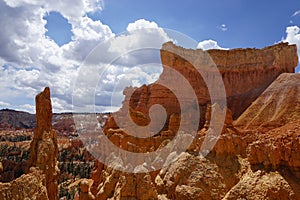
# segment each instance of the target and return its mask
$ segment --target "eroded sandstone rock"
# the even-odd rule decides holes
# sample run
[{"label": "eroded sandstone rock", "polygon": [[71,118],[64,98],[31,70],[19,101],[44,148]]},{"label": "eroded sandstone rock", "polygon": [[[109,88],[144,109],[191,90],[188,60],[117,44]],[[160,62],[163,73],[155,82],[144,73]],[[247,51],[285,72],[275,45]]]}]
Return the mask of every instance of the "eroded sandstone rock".
[{"label": "eroded sandstone rock", "polygon": [[247,152],[247,156],[250,164],[255,165],[262,165],[266,168],[276,170],[280,167],[286,167],[293,171],[295,176],[296,176],[300,179],[300,125],[300,119],[292,122],[288,123],[284,126],[271,130],[266,133],[259,136],[258,140],[252,143],[249,147]]},{"label": "eroded sandstone rock", "polygon": [[223,178],[219,172],[218,173],[217,165],[210,163],[207,159],[196,156],[191,155],[187,153],[183,153],[178,160],[173,163],[166,169],[161,171],[160,174],[164,183],[164,189],[166,194],[169,199],[219,199],[225,195],[226,189]]},{"label": "eroded sandstone rock", "polygon": [[47,191],[49,199],[54,200],[58,199],[58,182],[57,184],[59,169],[58,170],[57,160],[58,150],[57,141],[57,137],[56,133],[52,128],[52,108],[50,96],[50,91],[49,87],[46,87],[43,92],[42,92],[36,96],[36,127],[34,130],[34,136],[32,141],[30,145],[30,153],[29,166],[36,167],[43,171],[45,175]]},{"label": "eroded sandstone rock", "polygon": [[279,76],[252,104],[235,122],[235,126],[238,126],[251,129],[259,127],[266,130],[279,127],[289,122],[296,120],[300,118],[300,74],[284,73]]},{"label": "eroded sandstone rock", "polygon": [[250,171],[244,175],[240,182],[231,189],[222,200],[232,200],[241,199],[245,198],[251,200],[264,199],[269,200],[273,199],[290,200],[296,200],[295,194],[293,190],[287,181],[277,172],[273,172],[267,173],[259,170],[255,172]]},{"label": "eroded sandstone rock", "polygon": [[85,179],[81,181],[80,184],[81,194],[80,192],[79,200],[94,200],[95,198],[93,194],[92,194],[90,190],[90,186],[88,181],[89,180]]},{"label": "eroded sandstone rock", "polygon": [[[200,60],[208,53],[218,68],[222,77],[226,91],[227,103],[228,108],[232,111],[233,119],[236,119],[280,74],[286,72],[291,73],[298,64],[297,49],[295,45],[289,45],[286,43],[281,43],[261,49],[244,49],[222,50],[209,50],[205,52],[199,49],[198,50],[186,49],[175,46],[173,43],[169,42],[164,44],[161,50],[161,58],[163,66],[163,72],[157,82],[149,85],[138,88],[128,88],[124,91],[125,97],[124,104],[128,104],[131,109],[148,114],[149,109],[152,105],[157,104],[164,106],[169,118],[171,114],[180,113],[179,103],[174,94],[171,90],[161,85],[157,84],[161,80],[172,83],[177,86],[184,85],[183,83],[179,83],[178,80],[174,80],[174,70],[176,70],[188,80],[198,98],[199,106],[201,113],[199,127],[203,127],[205,120],[205,115],[206,105],[210,103],[210,96],[206,84],[201,75],[194,68],[199,68],[205,74],[213,80],[214,73],[210,74],[209,68],[204,65],[208,62],[205,60]],[[184,55],[193,60],[197,60],[198,66],[193,67],[190,63],[178,55]],[[129,108],[125,106],[124,109],[127,115]],[[180,108],[183,110],[186,108]]]},{"label": "eroded sandstone rock", "polygon": [[47,200],[48,198],[47,190],[46,185],[46,180],[45,175],[41,170],[33,169],[32,168],[32,172],[28,174],[25,174],[18,178],[8,183],[1,183],[0,181],[0,199],[3,200],[19,200],[30,199],[43,200]]},{"label": "eroded sandstone rock", "polygon": [[[247,192],[250,199],[297,199],[300,195],[299,190],[300,186],[297,178],[283,175],[276,171],[283,166],[297,175],[298,161],[297,157],[299,145],[298,134],[289,133],[278,137],[269,133],[261,136],[265,131],[256,129],[244,130],[234,128],[233,119],[240,115],[243,110],[252,103],[277,76],[284,72],[293,72],[295,67],[298,63],[296,46],[283,43],[262,49],[237,49],[228,51],[212,50],[205,52],[201,50],[187,50],[166,42],[161,51],[162,63],[178,71],[189,81],[197,95],[199,103],[200,115],[199,128],[205,127],[197,132],[191,145],[186,149],[181,148],[186,140],[192,137],[192,133],[188,131],[178,138],[177,146],[171,147],[167,155],[158,155],[156,162],[168,164],[161,169],[150,173],[132,174],[124,173],[98,163],[92,177],[94,181],[92,191],[96,199],[194,199],[237,199],[247,198]],[[166,107],[167,117],[167,122],[159,133],[149,138],[135,138],[126,134],[126,130],[117,124],[112,115],[107,122],[104,133],[115,145],[127,151],[142,153],[165,147],[176,135],[180,123],[188,125],[194,123],[193,115],[190,121],[180,119],[183,113],[178,108],[179,103],[172,92],[159,84],[154,83],[140,88],[129,87],[124,90],[125,98],[122,108],[116,114],[121,118],[130,115],[131,119],[138,124],[144,126],[149,122],[149,108],[156,103]],[[219,104],[213,105],[216,109],[225,112],[225,118],[216,118],[214,126],[210,126],[211,112],[209,95],[202,78],[192,68],[191,64],[173,52],[179,51],[193,59],[209,53],[217,65],[224,81],[226,90],[228,105]],[[166,79],[174,82],[171,68],[165,68],[159,79]],[[207,154],[204,158],[201,150],[204,140],[211,141],[216,141],[211,148],[205,149]],[[184,107],[183,112],[188,113],[195,108],[195,104],[183,104],[188,106]],[[222,133],[218,135],[208,133],[215,131],[215,126],[223,126]],[[116,164],[120,170],[124,169],[122,160],[118,158]],[[292,131],[297,132],[297,129],[289,127],[285,130],[278,130],[283,132]],[[138,166],[141,171],[146,170],[147,165]],[[109,152],[104,143],[100,150]],[[258,172],[254,165],[259,165],[262,169]],[[293,115],[298,111],[290,110]],[[285,141],[286,147],[281,147]],[[173,160],[169,164],[168,159]],[[146,192],[145,188],[149,188]]]}]

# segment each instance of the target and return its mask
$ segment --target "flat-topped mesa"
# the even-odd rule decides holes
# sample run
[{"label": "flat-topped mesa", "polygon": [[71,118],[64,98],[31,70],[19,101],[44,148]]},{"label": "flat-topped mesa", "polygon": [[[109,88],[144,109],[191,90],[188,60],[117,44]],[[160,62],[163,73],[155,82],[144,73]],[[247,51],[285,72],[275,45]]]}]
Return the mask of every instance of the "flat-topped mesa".
[{"label": "flat-topped mesa", "polygon": [[50,91],[49,87],[46,87],[43,92],[42,92],[36,96],[36,127],[34,130],[34,136],[32,141],[30,145],[30,152],[29,167],[36,167],[43,171],[46,177],[46,182],[47,192],[49,199],[54,200],[58,199],[58,182],[57,184],[59,170],[57,164],[58,147],[57,142],[57,138],[56,131],[52,129],[52,109],[50,95]]},{"label": "flat-topped mesa", "polygon": [[[203,59],[206,52],[208,53],[221,72],[226,71],[237,71],[239,72],[244,71],[261,69],[266,68],[273,68],[279,69],[288,70],[289,73],[293,73],[295,70],[295,66],[298,66],[297,46],[282,42],[277,44],[260,49],[252,48],[238,48],[229,50],[213,49],[208,50],[204,51],[200,49],[186,49],[182,47],[174,45],[171,41],[163,44],[161,51],[162,64],[178,70],[180,71],[181,66],[177,66],[180,64],[179,55],[184,55],[183,62],[187,60]],[[183,67],[187,67],[191,69],[200,67],[198,66],[187,65]]]},{"label": "flat-topped mesa", "polygon": [[255,70],[259,69],[272,68],[281,69],[290,73],[294,73],[295,68],[298,64],[297,48],[296,45],[291,45],[282,42],[277,44],[260,49],[252,48],[239,48],[230,50],[226,50],[212,49],[207,51],[210,55],[218,67],[222,71],[232,71]]}]

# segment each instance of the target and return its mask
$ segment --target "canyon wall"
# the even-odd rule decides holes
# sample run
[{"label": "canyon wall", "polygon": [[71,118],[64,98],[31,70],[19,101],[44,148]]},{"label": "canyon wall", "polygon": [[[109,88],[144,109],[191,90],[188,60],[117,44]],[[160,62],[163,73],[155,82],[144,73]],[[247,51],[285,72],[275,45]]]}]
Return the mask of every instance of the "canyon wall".
[{"label": "canyon wall", "polygon": [[282,73],[291,73],[295,72],[295,68],[298,64],[297,48],[296,45],[290,45],[287,43],[279,43],[279,44],[261,49],[235,49],[227,51],[223,50],[209,50],[208,52],[218,67],[222,75],[227,95],[227,102],[228,106],[232,111],[235,119],[242,114],[245,109]]},{"label": "canyon wall", "polygon": [[[171,41],[164,44],[161,50],[161,59],[163,66],[163,71],[158,81],[152,84],[138,88],[129,87],[124,90],[125,99],[121,111],[128,111],[128,106],[123,106],[126,104],[135,111],[142,112],[147,116],[151,106],[155,104],[159,104],[165,107],[169,118],[171,114],[180,113],[179,103],[174,94],[170,89],[159,84],[162,81],[169,82],[179,87],[184,87],[184,83],[174,79],[174,70],[180,73],[189,82],[196,94],[198,99],[200,111],[200,128],[204,126],[206,106],[210,101],[209,91],[202,75],[209,77],[213,81],[217,73],[211,73],[209,66],[214,62],[218,69],[223,80],[226,92],[227,104],[228,108],[232,111],[234,120],[238,118],[245,110],[282,72],[293,73],[298,63],[297,49],[296,45],[290,45],[287,43],[281,43],[261,49],[251,49],[213,50],[203,51],[200,49],[195,50],[191,49],[186,49],[176,46]],[[203,75],[198,73],[196,69],[201,70]],[[193,61],[194,66],[186,60]],[[207,53],[212,60],[209,60]],[[214,87],[218,90],[218,85]],[[165,124],[165,129],[168,125],[169,124]]]}]

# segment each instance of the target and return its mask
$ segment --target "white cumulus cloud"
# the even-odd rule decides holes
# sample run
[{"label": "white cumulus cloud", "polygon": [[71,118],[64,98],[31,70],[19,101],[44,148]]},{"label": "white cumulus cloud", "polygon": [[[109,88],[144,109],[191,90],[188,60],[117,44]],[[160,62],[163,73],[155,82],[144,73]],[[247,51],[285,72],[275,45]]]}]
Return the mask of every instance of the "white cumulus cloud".
[{"label": "white cumulus cloud", "polygon": [[211,49],[222,49],[226,50],[229,48],[223,48],[218,45],[217,41],[216,41],[209,39],[210,40],[206,40],[199,42],[197,48],[200,49],[206,50]]},{"label": "white cumulus cloud", "polygon": [[143,29],[148,28],[153,29],[157,29],[159,28],[157,24],[155,22],[151,22],[144,19],[140,19],[132,23],[129,23],[126,29],[130,32],[131,31]]},{"label": "white cumulus cloud", "polygon": [[[99,21],[94,21],[86,16],[86,13],[101,10],[103,4],[98,0],[82,0],[53,2],[40,0],[39,1],[17,0],[0,0],[0,25],[3,29],[0,33],[0,79],[1,83],[0,88],[0,101],[9,103],[13,108],[28,110],[29,105],[34,105],[34,96],[46,86],[50,86],[53,99],[60,99],[55,101],[54,107],[54,111],[59,112],[71,109],[72,85],[77,75],[78,66],[80,65],[86,55],[100,42],[114,35],[111,31],[109,27],[103,24]],[[43,17],[52,11],[57,11],[67,18],[69,23],[71,23],[74,35],[71,42],[60,47],[50,38],[45,35],[47,30],[44,28],[47,22]]]},{"label": "white cumulus cloud", "polygon": [[[287,42],[291,44],[296,44],[297,46],[298,54],[299,62],[300,60],[300,28],[297,26],[291,26],[286,28],[286,34],[287,34],[285,39],[284,39],[281,41]],[[299,65],[296,69],[296,71],[300,72],[300,68]]]},{"label": "white cumulus cloud", "polygon": [[286,34],[287,34],[286,38],[282,41],[287,42],[291,44],[296,44],[297,46],[298,52],[298,56],[300,56],[300,28],[297,26],[291,26],[286,28]]},{"label": "white cumulus cloud", "polygon": [[[106,106],[111,106],[115,108],[120,105],[124,97],[122,93],[125,86],[139,86],[153,82],[157,79],[162,69],[160,62],[159,51],[163,43],[171,40],[164,31],[156,23],[141,19],[129,24],[127,28],[128,32],[126,32],[111,38],[97,46],[87,58],[81,67],[79,72],[80,76],[76,83],[75,94],[74,98],[76,106],[75,106],[78,111],[88,110],[92,112],[94,108],[90,106],[95,100],[96,109],[103,109],[102,111],[107,110]],[[86,98],[92,96],[96,94],[95,99],[91,98]],[[98,112],[102,110],[97,110]]]}]

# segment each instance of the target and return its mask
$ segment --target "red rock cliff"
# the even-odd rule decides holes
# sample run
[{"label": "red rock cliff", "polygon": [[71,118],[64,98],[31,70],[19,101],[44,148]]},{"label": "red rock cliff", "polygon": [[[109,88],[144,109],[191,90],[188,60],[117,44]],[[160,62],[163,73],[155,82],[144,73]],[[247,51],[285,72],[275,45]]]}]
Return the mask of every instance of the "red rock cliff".
[{"label": "red rock cliff", "polygon": [[[287,43],[279,43],[279,44],[261,49],[252,49],[214,50],[208,50],[207,52],[210,56],[218,68],[222,77],[226,91],[227,101],[227,105],[233,113],[233,118],[236,119],[280,74],[286,72],[290,73],[294,72],[294,68],[298,65],[298,58],[296,45],[290,45]],[[201,75],[194,69],[197,68],[203,70],[205,75],[210,76],[216,76],[209,72],[208,68],[204,66],[205,61],[201,60],[206,53],[200,49],[195,50],[179,47],[170,42],[164,44],[161,50],[161,59],[163,66],[163,72],[160,76],[159,80],[173,81],[172,70],[174,69],[184,76],[189,82],[197,96],[201,112],[200,127],[204,126],[205,120],[205,114],[206,106],[210,101],[209,93],[206,85]],[[172,113],[180,113],[179,105],[173,93],[165,87],[155,83],[147,86],[145,85],[137,89],[128,87],[124,92],[125,96],[125,102],[129,102],[129,106],[134,110],[148,114],[149,108],[156,103],[165,106],[169,118]],[[179,55],[188,56],[188,60],[193,60],[200,59],[199,66],[194,66]],[[133,90],[134,90],[133,96],[129,97]],[[178,82],[178,85],[183,84]]]},{"label": "red rock cliff", "polygon": [[285,72],[290,73],[295,72],[295,68],[298,64],[297,48],[296,45],[290,45],[287,43],[279,43],[279,44],[261,49],[235,49],[227,51],[225,50],[209,50],[208,52],[218,67],[222,75],[227,95],[227,104],[233,113],[233,117],[236,119],[279,75]]}]

